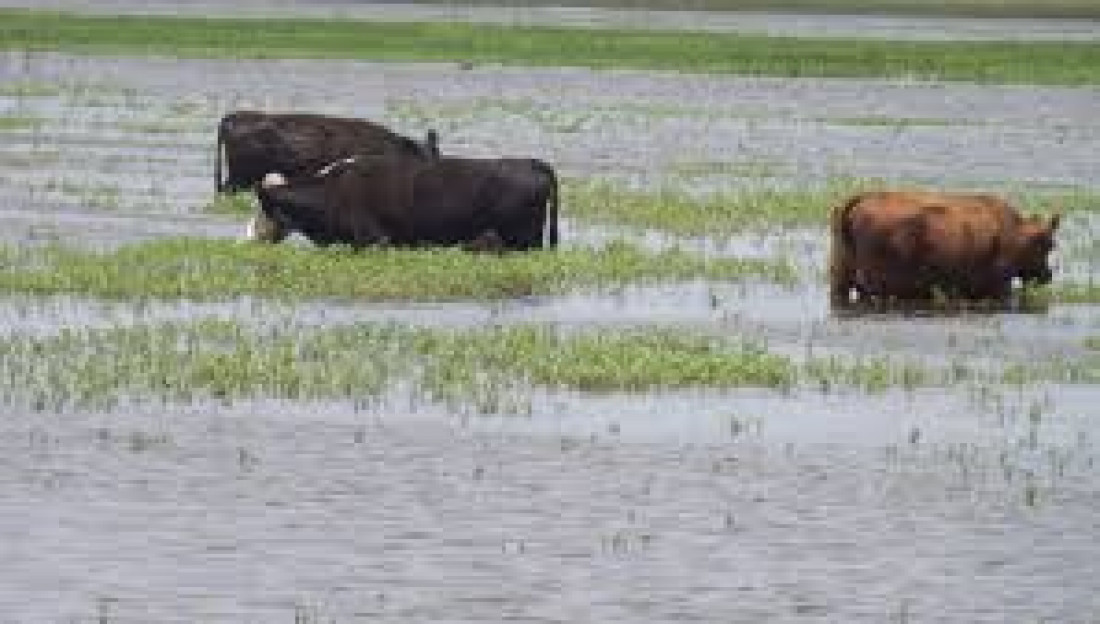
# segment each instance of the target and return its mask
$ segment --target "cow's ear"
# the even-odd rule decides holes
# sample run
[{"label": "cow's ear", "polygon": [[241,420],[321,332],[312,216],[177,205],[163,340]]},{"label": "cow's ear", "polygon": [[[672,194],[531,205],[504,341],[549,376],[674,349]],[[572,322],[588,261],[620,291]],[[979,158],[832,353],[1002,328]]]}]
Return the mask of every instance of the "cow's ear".
[{"label": "cow's ear", "polygon": [[1050,215],[1048,223],[1049,229],[1052,232],[1056,231],[1059,227],[1062,215],[1061,211],[1057,211]]}]

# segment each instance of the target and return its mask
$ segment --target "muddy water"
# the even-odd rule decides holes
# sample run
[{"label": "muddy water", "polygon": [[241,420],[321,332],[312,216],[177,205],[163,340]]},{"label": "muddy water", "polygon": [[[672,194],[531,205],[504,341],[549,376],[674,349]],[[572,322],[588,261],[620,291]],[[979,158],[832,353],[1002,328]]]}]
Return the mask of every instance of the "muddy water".
[{"label": "muddy water", "polygon": [[[399,388],[370,411],[346,403],[304,404],[270,401],[164,406],[137,405],[107,413],[32,414],[12,408],[0,422],[0,612],[4,621],[206,622],[293,621],[487,622],[1032,621],[1088,622],[1100,617],[1096,586],[1098,388],[1043,383],[1023,388],[964,382],[950,389],[869,393],[847,389],[589,395],[543,390],[491,417],[425,402]],[[236,237],[242,219],[204,214],[213,178],[212,129],[221,113],[238,106],[309,109],[377,118],[413,135],[439,126],[447,152],[540,154],[573,176],[605,176],[634,184],[729,189],[765,182],[805,184],[844,174],[954,184],[1100,187],[1095,160],[1100,92],[1090,89],[980,87],[887,81],[741,79],[655,73],[303,61],[188,61],[7,53],[0,57],[0,115],[35,119],[33,126],[0,131],[0,234],[6,242],[61,241],[98,246],[177,235]],[[696,240],[567,223],[567,244],[592,246],[626,235],[656,248],[673,244],[705,254],[788,258],[802,268],[804,282],[793,287],[692,282],[482,304],[279,304],[242,298],[224,302],[116,304],[66,297],[7,297],[0,309],[4,334],[214,317],[295,327],[370,321],[465,327],[507,323],[546,323],[572,328],[659,325],[745,336],[792,357],[837,354],[983,366],[1078,359],[1100,328],[1096,306],[1055,306],[1043,312],[904,317],[892,313],[839,318],[824,305],[824,237],[815,229]],[[1059,255],[1060,275],[1095,279],[1096,218],[1074,216]]]}]

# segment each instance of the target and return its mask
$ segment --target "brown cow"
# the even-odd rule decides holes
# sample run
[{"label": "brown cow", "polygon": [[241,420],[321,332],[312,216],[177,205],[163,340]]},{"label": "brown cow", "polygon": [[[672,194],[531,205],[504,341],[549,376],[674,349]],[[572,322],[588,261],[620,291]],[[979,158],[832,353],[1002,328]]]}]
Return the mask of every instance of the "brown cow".
[{"label": "brown cow", "polygon": [[1061,215],[1025,217],[1003,200],[992,195],[907,191],[881,191],[858,194],[833,210],[831,220],[830,296],[835,304],[847,303],[853,288],[859,297],[905,300],[930,300],[939,295],[974,300],[1007,298],[1015,277],[1026,283],[1048,284],[1052,278],[1048,257],[1054,246],[1054,237]]}]

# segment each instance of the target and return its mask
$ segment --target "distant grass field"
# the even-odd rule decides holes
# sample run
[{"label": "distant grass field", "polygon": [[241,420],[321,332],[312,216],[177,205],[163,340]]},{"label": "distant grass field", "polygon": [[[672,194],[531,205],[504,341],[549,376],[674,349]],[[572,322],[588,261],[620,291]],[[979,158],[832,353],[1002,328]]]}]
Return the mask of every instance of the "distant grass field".
[{"label": "distant grass field", "polygon": [[897,77],[934,80],[1077,85],[1100,84],[1100,43],[1025,42],[919,42],[755,36],[730,34],[499,26],[456,23],[387,23],[344,20],[298,19],[187,18],[150,16],[91,16],[20,10],[0,10],[0,49],[64,50],[84,53],[141,54],[241,58],[345,58],[400,61],[453,61],[551,66],[612,67],[798,77]]},{"label": "distant grass field", "polygon": [[[998,18],[1012,17],[1100,18],[1100,4],[1094,0],[1050,0],[1039,2],[1032,0],[585,0],[576,4],[584,6],[630,9],[737,11],[799,12],[835,14],[840,13],[890,15],[963,16]],[[479,5],[534,6],[560,5],[560,0],[464,0],[465,4]],[[429,4],[448,4],[447,0],[417,0]]]}]

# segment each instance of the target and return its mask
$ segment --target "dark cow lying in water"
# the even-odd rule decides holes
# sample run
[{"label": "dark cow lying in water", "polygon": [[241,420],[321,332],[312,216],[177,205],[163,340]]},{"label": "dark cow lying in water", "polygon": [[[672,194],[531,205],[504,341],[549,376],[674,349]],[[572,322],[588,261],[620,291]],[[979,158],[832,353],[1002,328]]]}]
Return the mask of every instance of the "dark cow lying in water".
[{"label": "dark cow lying in water", "polygon": [[267,174],[257,191],[261,210],[248,229],[250,238],[277,243],[292,232],[299,232],[317,244],[382,245],[414,246],[429,245],[465,245],[478,249],[523,250],[556,246],[558,239],[558,180],[550,165],[535,159],[483,159],[444,157],[430,160],[395,156],[359,156],[334,163],[316,175],[291,181],[279,173]]},{"label": "dark cow lying in water", "polygon": [[853,288],[859,297],[905,300],[930,300],[937,296],[955,297],[969,300],[1004,299],[1011,293],[1012,280],[1019,277],[1023,282],[1045,284],[1053,280],[1049,259],[1060,217],[1026,217],[999,198],[990,195],[884,191],[858,194],[833,210],[831,218],[832,242],[829,291],[835,304],[847,303]]},{"label": "dark cow lying in water", "polygon": [[369,121],[302,113],[269,113],[250,111],[237,111],[224,116],[218,125],[216,163],[216,190],[220,192],[253,188],[268,172],[277,171],[292,179],[304,175],[312,174],[331,162],[358,154],[393,154],[426,157],[438,156],[437,134],[430,129],[423,144]]}]

